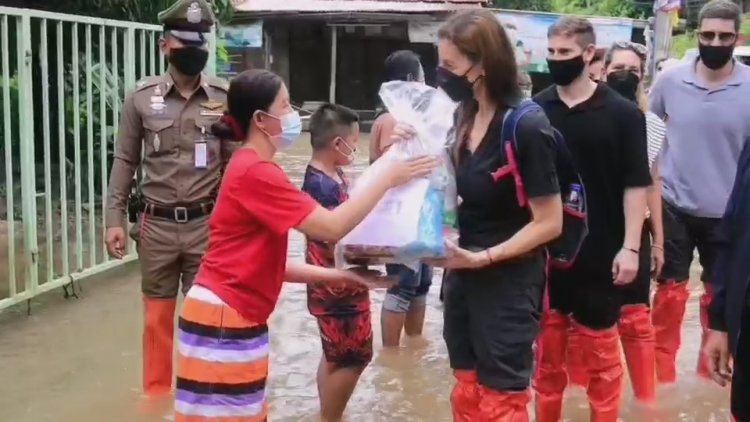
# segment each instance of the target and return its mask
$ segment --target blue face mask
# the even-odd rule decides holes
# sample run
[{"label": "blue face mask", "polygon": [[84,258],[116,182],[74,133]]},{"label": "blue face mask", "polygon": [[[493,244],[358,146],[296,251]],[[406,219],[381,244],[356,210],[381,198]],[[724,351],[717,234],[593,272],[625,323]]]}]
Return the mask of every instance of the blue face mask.
[{"label": "blue face mask", "polygon": [[290,147],[300,137],[302,130],[302,123],[300,115],[297,111],[292,111],[280,117],[265,113],[266,115],[279,120],[281,124],[281,133],[274,135],[269,134],[263,130],[273,142],[278,150],[283,150]]},{"label": "blue face mask", "polygon": [[302,131],[302,123],[300,115],[297,111],[293,111],[286,114],[280,118],[282,132],[273,138],[277,141],[277,149],[282,150],[292,146],[300,136]]}]

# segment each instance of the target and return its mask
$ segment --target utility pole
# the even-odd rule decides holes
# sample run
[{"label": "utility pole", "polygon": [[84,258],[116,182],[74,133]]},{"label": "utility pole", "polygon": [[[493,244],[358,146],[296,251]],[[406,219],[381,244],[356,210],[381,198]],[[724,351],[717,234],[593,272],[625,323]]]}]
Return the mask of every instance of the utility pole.
[{"label": "utility pole", "polygon": [[682,3],[678,0],[654,0],[654,14],[653,23],[651,26],[651,44],[649,66],[648,65],[649,75],[653,76],[655,72],[656,63],[663,59],[670,58],[671,43],[673,28],[675,20],[675,16],[678,12]]}]

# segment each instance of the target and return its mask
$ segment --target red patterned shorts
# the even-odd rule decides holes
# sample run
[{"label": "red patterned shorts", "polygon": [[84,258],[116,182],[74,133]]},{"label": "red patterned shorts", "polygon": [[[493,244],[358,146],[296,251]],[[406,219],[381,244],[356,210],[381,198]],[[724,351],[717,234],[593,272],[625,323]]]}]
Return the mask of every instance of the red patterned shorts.
[{"label": "red patterned shorts", "polygon": [[373,354],[373,338],[371,320],[371,314],[368,310],[350,314],[316,316],[320,330],[322,345],[326,361],[341,367],[364,367],[371,361]]}]

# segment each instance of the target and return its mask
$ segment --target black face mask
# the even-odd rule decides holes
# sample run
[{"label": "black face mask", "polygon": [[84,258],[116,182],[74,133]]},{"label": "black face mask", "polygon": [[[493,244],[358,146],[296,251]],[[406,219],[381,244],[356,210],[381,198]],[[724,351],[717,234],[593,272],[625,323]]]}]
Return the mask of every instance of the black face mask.
[{"label": "black face mask", "polygon": [[734,45],[724,46],[715,46],[699,44],[699,53],[702,63],[708,68],[714,70],[720,69],[728,63],[732,59],[734,50]]},{"label": "black face mask", "polygon": [[632,101],[636,101],[636,97],[640,79],[636,74],[628,70],[621,70],[607,74],[607,85],[624,97]]},{"label": "black face mask", "polygon": [[457,75],[442,67],[438,67],[436,76],[437,86],[443,90],[455,102],[462,102],[468,100],[473,99],[474,95],[473,89],[473,85],[465,75]]},{"label": "black face mask", "polygon": [[198,76],[204,69],[208,60],[208,51],[202,48],[194,46],[181,47],[183,48],[172,49],[169,54],[169,63],[179,72],[186,76]]},{"label": "black face mask", "polygon": [[565,86],[569,85],[582,74],[585,67],[585,63],[582,54],[573,58],[564,60],[547,60],[551,78],[554,84],[560,86]]}]

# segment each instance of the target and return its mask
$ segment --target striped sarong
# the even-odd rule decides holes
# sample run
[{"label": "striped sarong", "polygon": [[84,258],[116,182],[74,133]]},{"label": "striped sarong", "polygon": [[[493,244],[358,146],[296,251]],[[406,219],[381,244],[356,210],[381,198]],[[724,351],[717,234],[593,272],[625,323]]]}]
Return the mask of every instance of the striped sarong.
[{"label": "striped sarong", "polygon": [[266,420],[268,411],[265,388],[268,371],[269,338],[267,325],[249,322],[206,288],[195,285],[189,291],[184,302],[179,320],[178,357],[175,404],[176,422],[253,422]]}]

